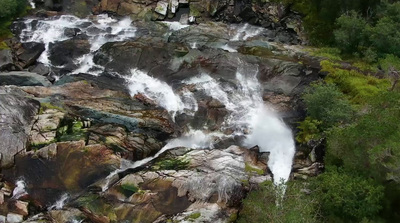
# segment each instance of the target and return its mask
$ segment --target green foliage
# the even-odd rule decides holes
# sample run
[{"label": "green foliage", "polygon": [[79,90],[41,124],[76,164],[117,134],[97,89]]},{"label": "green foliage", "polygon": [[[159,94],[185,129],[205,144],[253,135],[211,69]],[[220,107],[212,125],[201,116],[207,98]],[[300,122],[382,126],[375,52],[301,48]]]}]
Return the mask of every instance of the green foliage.
[{"label": "green foliage", "polygon": [[327,222],[340,222],[339,219],[343,222],[361,222],[364,218],[371,219],[378,214],[381,209],[381,202],[384,195],[384,187],[375,184],[371,179],[350,175],[343,171],[337,170],[333,168],[318,176],[316,180],[313,182],[314,196],[319,198],[322,215],[327,219],[331,219]]},{"label": "green foliage", "polygon": [[62,108],[54,105],[50,103],[46,103],[42,102],[41,104],[40,102],[40,107],[39,114],[44,114],[42,113],[48,109],[53,109],[58,110],[62,112],[64,112],[66,111]]},{"label": "green foliage", "polygon": [[135,193],[139,191],[139,187],[138,189],[135,185],[131,184],[122,184],[120,189],[121,193],[122,193],[127,197],[129,197]]},{"label": "green foliage", "polygon": [[253,172],[259,175],[263,175],[264,174],[264,170],[254,167],[250,164],[246,162],[245,165],[245,171],[248,172]]},{"label": "green foliage", "polygon": [[375,77],[363,74],[353,69],[349,70],[341,68],[339,64],[336,64],[326,60],[321,62],[322,71],[328,72],[329,74],[326,79],[326,82],[336,84],[342,92],[349,96],[350,96],[352,102],[360,104],[366,103],[372,98],[382,92],[386,91],[390,86],[390,81],[386,79],[379,79]]},{"label": "green foliage", "polygon": [[[239,214],[238,223],[245,223],[274,222],[283,223],[290,222],[307,223],[318,222],[317,219],[318,209],[316,209],[317,203],[313,196],[310,196],[300,191],[305,187],[302,183],[296,182],[289,182],[283,199],[281,198],[284,187],[276,187],[271,182],[267,182],[262,184],[259,189],[250,192],[243,201],[243,207]],[[280,204],[276,205],[278,200]]]},{"label": "green foliage", "polygon": [[86,139],[87,135],[87,131],[83,128],[84,126],[83,121],[65,119],[59,128],[57,129],[56,136],[57,141],[76,141],[84,139]]},{"label": "green foliage", "polygon": [[352,53],[357,52],[359,48],[365,40],[364,33],[366,29],[367,23],[358,13],[354,11],[350,11],[350,12],[339,17],[336,21],[338,28],[334,30],[334,34],[336,43],[338,48],[342,50],[343,53]]},{"label": "green foliage", "polygon": [[196,213],[193,213],[186,217],[186,219],[193,220],[198,219],[201,215],[202,214],[198,212],[194,212]]},{"label": "green foliage", "polygon": [[382,181],[393,180],[400,182],[400,172],[397,170],[400,165],[400,106],[400,93],[394,92],[389,93],[384,93],[375,97],[374,101],[371,102],[373,105],[369,113],[365,115],[353,124],[344,128],[336,128],[329,134],[327,140],[328,146],[326,160],[327,164],[341,165],[346,169],[358,172]]},{"label": "green foliage", "polygon": [[[353,110],[349,102],[334,84],[326,84],[318,83],[313,85],[306,92],[303,96],[303,98],[307,107],[307,113],[310,118],[318,121],[323,130],[331,127],[339,123],[346,123],[352,118],[353,114]],[[314,125],[318,123],[314,121]],[[307,125],[312,123],[308,122]],[[315,128],[311,126],[307,127]],[[317,130],[313,130],[314,132]]]},{"label": "green foliage", "polygon": [[370,29],[370,39],[372,46],[376,49],[379,54],[393,54],[400,57],[400,2],[396,2],[392,4],[383,3],[380,12],[378,15],[378,20],[375,26]]},{"label": "green foliage", "polygon": [[11,21],[22,14],[27,10],[27,5],[28,5],[26,0],[0,0],[0,40],[4,38],[8,37],[12,34],[8,28],[11,24]]},{"label": "green foliage", "polygon": [[153,168],[159,170],[180,170],[187,169],[189,165],[190,161],[182,159],[177,158],[173,158],[171,159],[167,159],[157,162]]},{"label": "green foliage", "polygon": [[400,71],[400,58],[392,54],[389,54],[385,56],[386,57],[379,60],[379,64],[384,71],[387,72],[388,72],[391,67],[396,69],[396,70]]},{"label": "green foliage", "polygon": [[321,137],[321,131],[319,127],[319,125],[323,122],[316,120],[314,120],[309,117],[307,117],[304,121],[300,122],[298,127],[297,128],[301,131],[297,134],[296,138],[297,142],[304,144],[305,144],[311,140],[315,140]]},{"label": "green foliage", "polygon": [[333,60],[341,61],[342,59],[340,56],[341,52],[340,49],[336,48],[324,47],[320,48],[318,48],[311,51],[311,54],[312,56],[321,57]]}]

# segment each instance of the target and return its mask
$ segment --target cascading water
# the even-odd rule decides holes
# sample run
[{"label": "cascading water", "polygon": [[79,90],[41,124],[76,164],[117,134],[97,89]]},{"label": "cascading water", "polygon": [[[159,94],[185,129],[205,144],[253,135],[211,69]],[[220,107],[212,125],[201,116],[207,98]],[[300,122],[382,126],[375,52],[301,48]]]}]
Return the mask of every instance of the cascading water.
[{"label": "cascading water", "polygon": [[59,200],[57,200],[54,204],[49,207],[48,206],[48,210],[58,210],[62,209],[69,198],[69,194],[66,193],[62,195]]},{"label": "cascading water", "polygon": [[23,196],[28,194],[26,190],[26,184],[24,180],[25,179],[19,179],[16,183],[15,182],[16,186],[13,191],[13,196],[10,198],[14,199],[17,199]]},{"label": "cascading water", "polygon": [[73,74],[80,73],[89,73],[95,75],[97,75],[105,69],[93,62],[93,53],[97,50],[104,44],[108,42],[121,41],[135,37],[136,28],[131,25],[132,22],[130,18],[125,18],[121,20],[117,20],[105,15],[99,15],[92,20],[86,19],[80,19],[71,15],[61,15],[63,16],[40,20],[28,19],[25,21],[26,27],[22,32],[20,36],[22,42],[37,42],[45,44],[45,50],[41,55],[38,61],[51,67],[51,63],[49,59],[49,44],[73,38],[64,34],[65,29],[79,29],[81,34],[88,37],[90,45],[90,53],[84,55],[78,58],[74,58],[78,68],[72,72]]},{"label": "cascading water", "polygon": [[248,39],[249,38],[259,35],[263,30],[263,29],[258,27],[249,25],[250,24],[244,23],[246,24],[238,25],[232,25],[231,27],[232,31],[234,34],[232,38],[229,40],[234,41],[244,41]]},{"label": "cascading water", "polygon": [[[274,176],[274,180],[276,184],[289,178],[293,157],[295,150],[293,138],[291,131],[269,106],[265,105],[262,99],[262,89],[257,78],[258,72],[257,67],[240,62],[235,76],[233,85],[226,84],[206,73],[201,73],[180,81],[184,85],[177,94],[167,83],[147,75],[144,71],[133,69],[127,81],[131,95],[142,94],[167,110],[173,119],[178,115],[184,113],[194,116],[198,109],[198,105],[194,95],[185,85],[194,86],[198,90],[222,103],[229,112],[220,129],[210,132],[206,126],[202,129],[192,130],[180,137],[170,141],[154,156],[136,162],[124,161],[120,169],[113,172],[107,178],[107,182],[103,190],[108,188],[109,180],[117,173],[143,165],[154,159],[167,150],[182,146],[193,148],[212,148],[215,140],[219,138],[227,138],[239,135],[245,137],[244,144],[250,147],[258,145],[263,152],[270,152],[269,166]],[[131,25],[132,21],[128,17],[119,21],[105,15],[99,15],[93,19],[80,19],[74,16],[65,15],[58,17],[40,20],[36,24],[32,18],[25,21],[27,28],[23,30],[20,37],[23,42],[37,42],[44,43],[46,50],[42,54],[39,61],[51,67],[49,59],[49,44],[73,38],[63,34],[66,28],[79,29],[81,34],[87,36],[90,44],[90,53],[74,59],[78,68],[71,73],[86,73],[97,75],[105,70],[93,62],[93,53],[99,49],[104,43],[115,41],[122,41],[135,37],[136,28]],[[232,33],[230,41],[244,41],[261,33],[263,29],[244,24],[231,26]],[[187,27],[174,23],[166,23],[172,31]],[[219,47],[229,52],[236,52],[236,50],[227,44]],[[196,49],[198,44],[194,41],[189,47]]]},{"label": "cascading water", "polygon": [[[267,107],[263,102],[261,93],[262,89],[257,78],[258,71],[257,67],[245,64],[242,64],[236,75],[237,84],[235,88],[229,85],[222,86],[218,81],[207,74],[203,73],[194,77],[182,81],[183,84],[190,85],[194,85],[198,90],[202,91],[207,95],[221,102],[230,112],[219,131],[210,132],[206,129],[191,131],[178,138],[169,141],[155,156],[146,158],[139,161],[125,163],[121,169],[115,171],[108,176],[103,191],[108,188],[110,179],[115,175],[128,169],[132,169],[143,165],[158,157],[161,154],[170,149],[178,147],[199,148],[212,148],[216,138],[228,138],[237,135],[242,135],[246,137],[244,143],[249,146],[259,145],[261,152],[270,152],[269,166],[274,176],[275,185],[288,180],[291,170],[292,160],[295,150],[293,138],[291,131],[275,113],[272,109]],[[174,115],[178,112],[183,112],[184,109],[189,110],[194,105],[186,106],[182,101],[181,96],[175,94],[171,87],[166,83],[151,77],[139,70],[135,69],[129,79],[129,88],[132,95],[141,93],[155,101]],[[234,132],[228,135],[222,132],[228,128]],[[246,135],[245,132],[251,132]]]},{"label": "cascading water", "polygon": [[181,96],[175,94],[172,88],[166,83],[156,79],[149,76],[144,72],[137,69],[133,69],[130,74],[132,74],[128,80],[129,85],[129,89],[132,95],[139,93],[143,94],[150,99],[154,101],[159,105],[169,111],[173,119],[177,113],[181,113],[185,112],[191,114],[197,111],[197,103],[193,95],[190,91],[185,90]]}]

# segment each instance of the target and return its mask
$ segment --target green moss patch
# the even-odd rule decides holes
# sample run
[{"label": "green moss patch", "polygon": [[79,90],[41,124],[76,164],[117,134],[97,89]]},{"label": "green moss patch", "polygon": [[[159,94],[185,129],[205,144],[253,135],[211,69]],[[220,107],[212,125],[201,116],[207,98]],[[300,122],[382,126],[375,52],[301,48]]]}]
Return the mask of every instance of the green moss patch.
[{"label": "green moss patch", "polygon": [[248,172],[253,172],[259,174],[257,175],[262,175],[264,174],[264,170],[254,167],[251,165],[247,163],[245,163],[245,171]]},{"label": "green moss patch", "polygon": [[166,159],[158,162],[154,165],[153,169],[160,170],[180,170],[187,169],[189,165],[190,161],[182,159],[177,158],[174,158],[170,159]]}]

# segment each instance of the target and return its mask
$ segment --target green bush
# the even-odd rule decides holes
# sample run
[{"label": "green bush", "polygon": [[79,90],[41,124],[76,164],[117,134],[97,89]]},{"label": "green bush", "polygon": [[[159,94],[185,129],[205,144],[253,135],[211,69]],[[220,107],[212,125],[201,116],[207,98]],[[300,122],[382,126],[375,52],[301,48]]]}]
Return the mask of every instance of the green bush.
[{"label": "green bush", "polygon": [[322,214],[327,221],[328,222],[359,222],[366,218],[372,220],[379,212],[382,209],[381,204],[384,193],[384,188],[378,185],[370,179],[351,175],[343,171],[337,170],[333,168],[318,176],[316,180],[313,183],[314,196],[319,200]]},{"label": "green bush", "polygon": [[354,11],[350,11],[350,12],[339,17],[336,21],[338,28],[334,30],[335,41],[338,48],[344,53],[350,54],[358,51],[360,46],[364,43],[366,38],[365,35],[365,31],[367,26],[367,22],[357,13]]},{"label": "green bush", "polygon": [[16,18],[25,12],[27,9],[28,3],[27,5],[27,0],[0,0],[0,41],[4,38],[9,37],[11,34],[9,27],[11,24],[12,20]]},{"label": "green bush", "polygon": [[344,128],[336,128],[328,134],[327,141],[327,149],[326,162],[329,164],[340,165],[347,169],[372,177],[383,182],[387,180],[393,180],[400,183],[400,173],[398,169],[400,162],[400,93],[394,92],[387,92],[375,97],[369,112],[358,120],[353,124]]},{"label": "green bush", "polygon": [[296,138],[297,142],[304,144],[305,144],[311,140],[316,140],[321,137],[321,131],[319,127],[319,125],[323,122],[316,120],[314,120],[309,117],[307,117],[304,121],[300,122],[298,128],[301,131],[297,134]]},{"label": "green bush", "polygon": [[[319,83],[312,85],[312,87],[306,90],[306,92],[303,96],[303,98],[307,107],[307,113],[310,118],[314,120],[320,121],[319,125],[321,126],[323,130],[324,130],[333,126],[340,123],[346,123],[352,118],[353,114],[353,110],[349,102],[345,97],[338,89],[334,84],[328,84]],[[312,124],[317,124],[317,121]],[[312,130],[315,132],[314,135],[316,130]]]},{"label": "green bush", "polygon": [[187,169],[189,165],[190,162],[187,160],[185,160],[177,158],[173,158],[171,159],[167,159],[157,162],[153,168],[153,169],[166,170],[180,170]]},{"label": "green bush", "polygon": [[315,197],[303,193],[304,185],[298,182],[289,182],[283,200],[281,200],[282,192],[281,194],[283,188],[276,188],[271,182],[267,182],[262,184],[259,189],[250,192],[243,201],[243,207],[239,214],[237,222],[242,223],[277,222],[285,223],[290,222],[307,223],[318,222],[317,217],[317,205]]},{"label": "green bush", "polygon": [[322,71],[329,73],[325,80],[326,82],[334,84],[338,86],[340,90],[345,94],[350,97],[351,101],[358,104],[362,104],[366,103],[375,96],[382,92],[387,91],[390,87],[390,81],[387,79],[380,79],[373,76],[363,74],[353,69],[349,70],[339,67],[341,65],[325,60],[321,62]]}]

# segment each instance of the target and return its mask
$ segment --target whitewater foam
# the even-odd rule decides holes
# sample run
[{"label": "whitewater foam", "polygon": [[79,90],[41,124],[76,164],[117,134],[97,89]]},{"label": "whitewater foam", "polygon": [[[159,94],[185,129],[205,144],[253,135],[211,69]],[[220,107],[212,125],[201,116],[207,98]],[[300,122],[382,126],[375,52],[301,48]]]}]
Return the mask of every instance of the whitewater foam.
[{"label": "whitewater foam", "polygon": [[20,36],[22,42],[37,42],[45,44],[45,50],[38,59],[38,61],[48,66],[52,66],[51,62],[49,59],[49,44],[73,38],[70,36],[66,36],[63,32],[67,29],[80,29],[80,34],[88,36],[90,45],[90,53],[84,55],[79,58],[74,58],[74,62],[79,67],[71,73],[73,74],[82,73],[89,73],[95,75],[97,75],[105,69],[93,62],[93,53],[99,49],[103,45],[108,42],[113,42],[126,40],[135,37],[136,29],[135,27],[131,25],[132,21],[129,17],[119,20],[117,20],[105,14],[101,14],[91,19],[81,19],[71,15],[63,15],[59,17],[53,17],[41,20],[28,19],[25,21],[26,27],[22,32]]}]

